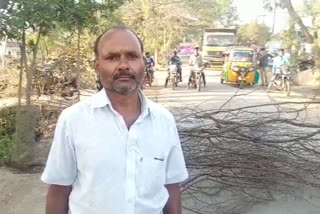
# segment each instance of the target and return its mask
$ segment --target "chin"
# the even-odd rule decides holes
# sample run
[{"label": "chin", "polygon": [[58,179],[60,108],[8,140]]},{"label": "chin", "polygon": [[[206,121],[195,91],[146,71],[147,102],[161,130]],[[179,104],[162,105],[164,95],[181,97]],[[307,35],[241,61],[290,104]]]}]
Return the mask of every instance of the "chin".
[{"label": "chin", "polygon": [[126,95],[124,94],[129,94],[137,90],[138,88],[136,84],[135,85],[125,86],[121,86],[113,87],[113,90],[118,93],[121,94]]}]

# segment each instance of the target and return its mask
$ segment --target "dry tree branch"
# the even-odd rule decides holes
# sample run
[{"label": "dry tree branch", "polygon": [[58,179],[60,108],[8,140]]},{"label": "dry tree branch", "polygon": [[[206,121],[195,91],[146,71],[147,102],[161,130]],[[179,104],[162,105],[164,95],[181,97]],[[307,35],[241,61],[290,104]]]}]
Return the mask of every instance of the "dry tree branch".
[{"label": "dry tree branch", "polygon": [[[320,129],[319,119],[306,121],[305,115],[311,105],[320,106],[320,101],[312,100],[308,102],[287,102],[255,105],[229,109],[223,108],[233,99],[229,99],[221,108],[205,110],[199,107],[185,110],[185,114],[178,116],[177,122],[187,165],[191,178],[182,184],[182,190],[184,194],[185,209],[194,213],[239,214],[243,213],[256,204],[274,201],[278,196],[294,194],[298,187],[307,186],[314,188],[320,188]],[[235,94],[233,98],[239,96]]]}]

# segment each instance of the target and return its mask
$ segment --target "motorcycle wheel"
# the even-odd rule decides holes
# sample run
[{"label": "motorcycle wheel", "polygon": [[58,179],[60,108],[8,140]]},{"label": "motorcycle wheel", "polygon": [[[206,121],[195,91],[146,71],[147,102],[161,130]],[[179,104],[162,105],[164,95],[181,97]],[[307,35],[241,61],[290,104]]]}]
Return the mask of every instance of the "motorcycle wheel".
[{"label": "motorcycle wheel", "polygon": [[167,77],[165,81],[165,88],[167,88],[167,83],[168,85],[169,78]]},{"label": "motorcycle wheel", "polygon": [[200,92],[201,90],[201,80],[199,77],[196,81],[196,83],[197,91]]},{"label": "motorcycle wheel", "polygon": [[242,79],[239,84],[239,89],[242,89],[244,85],[244,83]]},{"label": "motorcycle wheel", "polygon": [[284,86],[286,96],[289,96],[291,91],[291,86],[290,81],[286,80],[285,79]]},{"label": "motorcycle wheel", "polygon": [[152,73],[148,75],[148,78],[149,82],[148,83],[150,87],[152,86],[153,78],[153,74]]},{"label": "motorcycle wheel", "polygon": [[176,81],[174,80],[171,81],[172,85],[172,90],[174,90],[176,85]]}]

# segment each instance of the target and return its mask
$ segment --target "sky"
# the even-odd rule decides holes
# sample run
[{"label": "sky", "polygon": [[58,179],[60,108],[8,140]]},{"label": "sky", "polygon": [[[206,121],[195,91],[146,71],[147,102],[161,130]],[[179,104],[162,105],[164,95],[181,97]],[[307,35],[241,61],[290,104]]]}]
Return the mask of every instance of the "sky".
[{"label": "sky", "polygon": [[[252,21],[257,20],[261,23],[265,23],[267,25],[271,28],[272,28],[273,18],[273,13],[267,11],[263,9],[263,0],[234,0],[234,3],[237,8],[238,16],[239,14],[240,24],[242,24],[247,23]],[[288,15],[287,10],[278,9],[276,15],[276,20],[275,29],[274,33],[278,33],[282,30],[287,29],[288,25],[289,16]],[[304,0],[292,0],[292,2],[293,6],[300,5],[302,5],[303,1]]]}]

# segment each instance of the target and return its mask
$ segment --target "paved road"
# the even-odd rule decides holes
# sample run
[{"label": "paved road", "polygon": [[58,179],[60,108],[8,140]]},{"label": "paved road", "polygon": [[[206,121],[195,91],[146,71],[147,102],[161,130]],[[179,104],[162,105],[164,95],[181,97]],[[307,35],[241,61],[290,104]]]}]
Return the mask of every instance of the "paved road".
[{"label": "paved road", "polygon": [[155,72],[155,86],[146,88],[145,92],[150,98],[168,107],[190,107],[195,105],[204,108],[219,108],[232,98],[232,100],[223,107],[227,108],[231,108],[243,106],[262,104],[266,104],[274,102],[302,102],[310,100],[319,90],[315,88],[311,88],[298,86],[294,86],[291,94],[288,98],[280,91],[274,90],[267,94],[265,88],[258,85],[244,87],[244,89],[239,89],[237,85],[231,84],[220,84],[220,71],[207,70],[205,71],[207,79],[207,87],[200,92],[198,92],[193,88],[186,89],[189,71],[188,69],[184,69],[183,74],[183,81],[174,91],[170,88],[164,88],[163,86],[167,72]]}]

